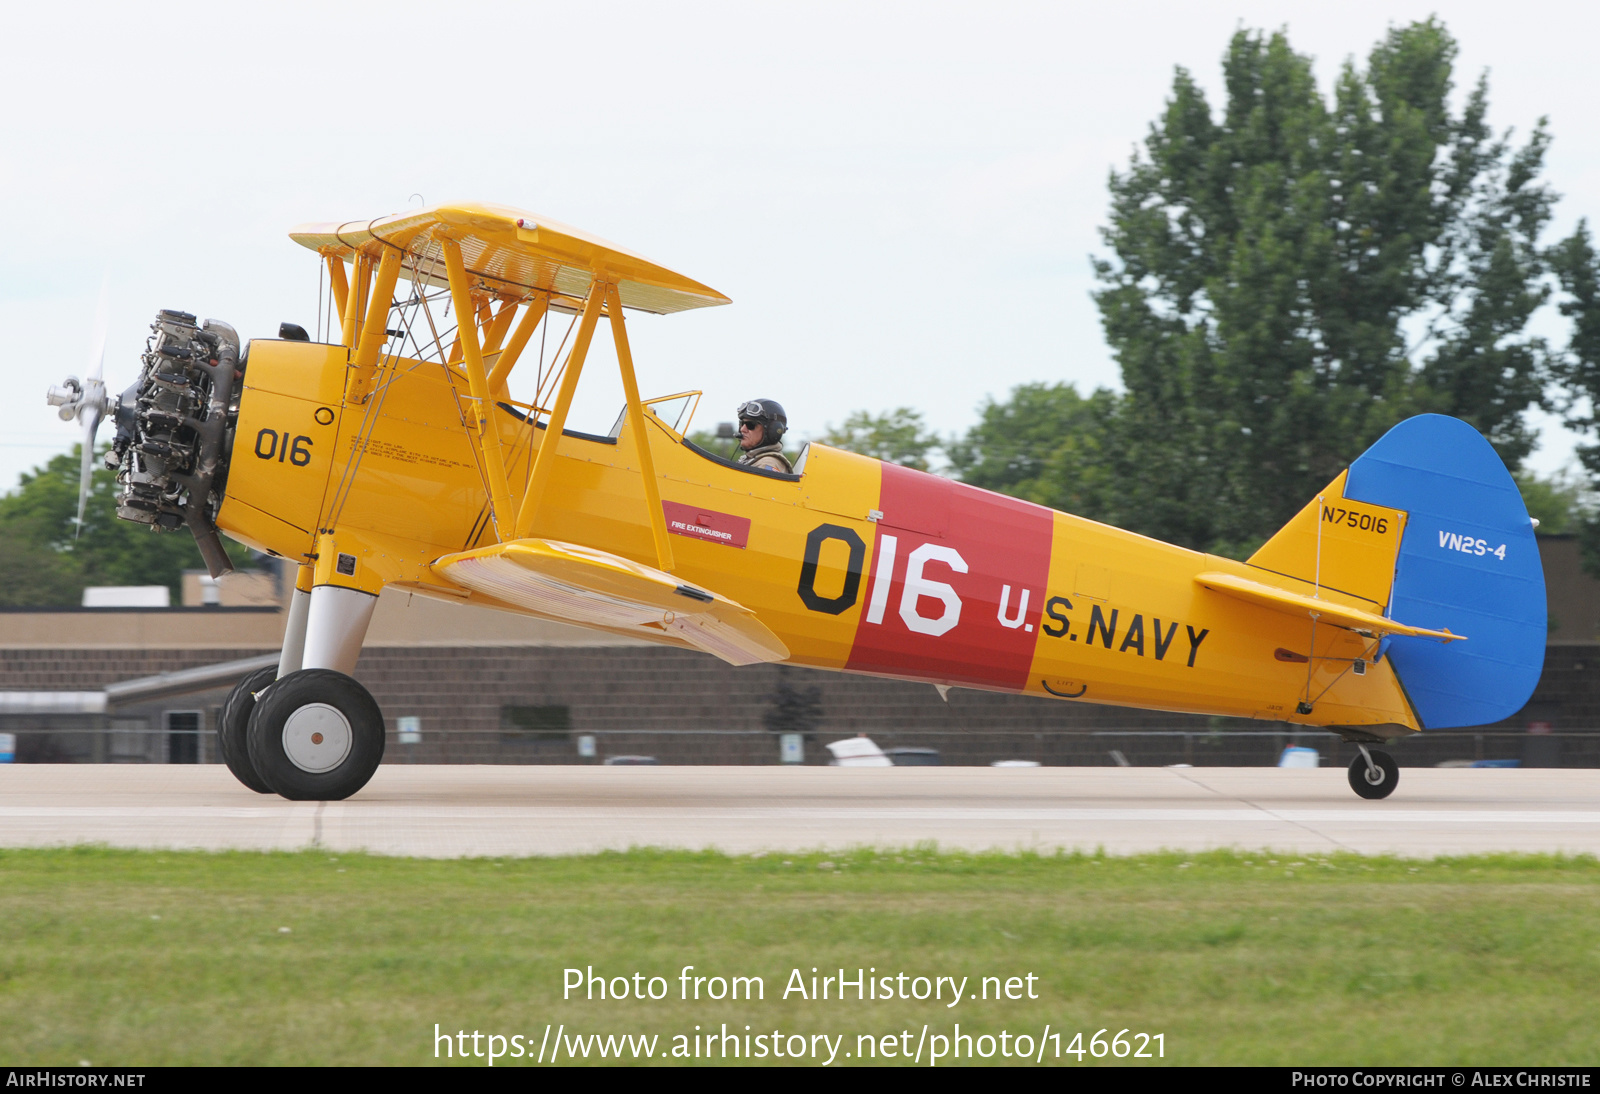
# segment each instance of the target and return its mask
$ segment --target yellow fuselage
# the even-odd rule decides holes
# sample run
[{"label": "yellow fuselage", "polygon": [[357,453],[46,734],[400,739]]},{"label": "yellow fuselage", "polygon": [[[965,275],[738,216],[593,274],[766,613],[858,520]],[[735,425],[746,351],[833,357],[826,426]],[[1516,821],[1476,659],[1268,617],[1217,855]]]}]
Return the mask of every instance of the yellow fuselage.
[{"label": "yellow fuselage", "polygon": [[[1193,552],[1077,517],[821,445],[811,444],[799,476],[786,478],[739,469],[695,450],[649,412],[644,418],[675,562],[674,575],[744,604],[785,643],[795,664],[1101,703],[1326,725],[1419,727],[1387,659],[1349,671],[1373,646],[1359,635],[1211,592],[1194,581],[1201,572],[1260,577],[1262,568]],[[433,568],[435,559],[495,542],[479,448],[472,439],[467,380],[460,368],[390,359],[366,403],[345,405],[349,353],[343,345],[257,340],[251,343],[220,528],[247,544],[306,565],[315,582],[377,592],[389,584],[465,603],[522,610],[449,581]],[[566,432],[529,535],[585,545],[651,565],[656,560],[635,430],[625,423],[615,439]],[[513,499],[520,502],[535,452],[551,438],[509,409],[493,411]],[[1392,559],[1399,525],[1382,533],[1352,525]],[[1275,573],[1275,583],[1310,594],[1312,585]],[[1313,715],[1295,714],[1306,696],[1317,696]]]}]

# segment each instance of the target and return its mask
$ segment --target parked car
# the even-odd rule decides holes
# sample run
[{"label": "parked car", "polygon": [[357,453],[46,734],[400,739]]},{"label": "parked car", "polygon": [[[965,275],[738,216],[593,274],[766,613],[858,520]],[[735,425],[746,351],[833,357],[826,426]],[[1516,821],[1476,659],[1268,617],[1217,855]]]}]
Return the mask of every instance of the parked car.
[{"label": "parked car", "polygon": [[1320,766],[1320,753],[1314,748],[1291,745],[1283,749],[1277,766],[1281,768],[1316,768]]},{"label": "parked car", "polygon": [[829,743],[825,746],[830,753],[829,766],[872,767],[892,766],[892,760],[870,739],[863,734]]},{"label": "parked car", "polygon": [[882,751],[895,766],[940,766],[942,762],[939,751],[932,748],[906,747],[895,747]]}]

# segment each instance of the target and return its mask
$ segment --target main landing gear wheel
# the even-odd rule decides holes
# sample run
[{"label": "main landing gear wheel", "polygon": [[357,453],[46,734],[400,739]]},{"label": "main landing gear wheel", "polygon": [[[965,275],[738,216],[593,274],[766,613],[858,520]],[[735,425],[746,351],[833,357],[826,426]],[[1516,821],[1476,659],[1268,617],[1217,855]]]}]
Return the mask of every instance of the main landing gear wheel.
[{"label": "main landing gear wheel", "polygon": [[324,668],[294,672],[275,683],[256,705],[249,721],[248,750],[254,768],[275,792],[291,800],[342,800],[362,788],[373,775],[384,753],[385,733],[381,710],[366,689],[351,677]]},{"label": "main landing gear wheel", "polygon": [[1350,765],[1348,775],[1350,786],[1362,798],[1376,800],[1388,797],[1396,787],[1398,779],[1398,766],[1391,756],[1382,751],[1363,749]]},{"label": "main landing gear wheel", "polygon": [[247,740],[249,722],[256,703],[256,693],[264,689],[276,679],[277,667],[267,667],[249,675],[237,685],[230,694],[222,710],[218,731],[219,750],[229,769],[241,783],[257,793],[270,794],[274,791],[257,772],[250,759]]}]

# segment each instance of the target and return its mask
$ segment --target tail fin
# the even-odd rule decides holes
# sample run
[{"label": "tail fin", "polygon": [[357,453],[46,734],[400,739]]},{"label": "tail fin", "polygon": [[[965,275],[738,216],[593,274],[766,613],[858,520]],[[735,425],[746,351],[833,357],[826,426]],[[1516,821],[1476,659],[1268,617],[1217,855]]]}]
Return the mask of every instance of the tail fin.
[{"label": "tail fin", "polygon": [[1369,601],[1386,617],[1415,627],[1450,631],[1468,640],[1444,644],[1428,638],[1393,636],[1383,646],[1423,728],[1429,729],[1482,725],[1506,718],[1527,703],[1542,671],[1547,631],[1544,580],[1536,540],[1521,495],[1499,456],[1475,428],[1451,416],[1421,415],[1396,425],[1249,560],[1252,565]]}]

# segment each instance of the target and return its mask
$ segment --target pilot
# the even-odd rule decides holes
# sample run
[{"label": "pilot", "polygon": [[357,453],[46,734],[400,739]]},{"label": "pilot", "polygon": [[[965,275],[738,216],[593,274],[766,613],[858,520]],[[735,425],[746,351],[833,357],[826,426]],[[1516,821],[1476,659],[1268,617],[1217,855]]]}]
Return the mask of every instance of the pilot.
[{"label": "pilot", "polygon": [[770,399],[754,399],[741,404],[737,409],[740,453],[739,464],[791,474],[791,463],[782,452],[782,438],[787,428],[786,414],[780,404]]}]

